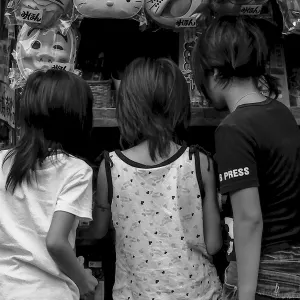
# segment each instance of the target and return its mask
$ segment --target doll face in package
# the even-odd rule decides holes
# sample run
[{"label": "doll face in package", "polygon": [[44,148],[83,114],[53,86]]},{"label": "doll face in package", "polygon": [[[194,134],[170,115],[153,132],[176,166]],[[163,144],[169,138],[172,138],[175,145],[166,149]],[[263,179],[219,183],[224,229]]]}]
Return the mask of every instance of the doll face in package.
[{"label": "doll face in package", "polygon": [[181,27],[196,27],[196,22],[192,20],[192,16],[196,14],[201,12],[208,7],[210,1],[206,0],[146,0],[145,7],[146,11],[151,18],[156,22],[163,26],[172,28]]},{"label": "doll face in package", "polygon": [[144,0],[74,0],[74,4],[79,13],[81,13],[84,17],[97,18],[105,18],[126,19],[131,18],[137,15],[142,9],[144,5]]},{"label": "doll face in package", "polygon": [[72,0],[19,0],[19,3],[17,5],[16,15],[17,19],[23,23],[25,23],[32,27],[37,28],[44,29],[52,27],[59,19],[63,15],[71,11],[72,5]]},{"label": "doll face in package", "polygon": [[64,69],[68,71],[74,71],[74,66],[76,50],[76,35],[72,28],[69,29],[66,35],[63,35],[58,28],[53,28],[49,30],[44,30],[44,31],[32,28],[25,24],[20,32],[18,39],[16,51],[16,58],[18,67],[22,76],[26,79],[33,71],[40,69],[47,69],[51,68]]}]

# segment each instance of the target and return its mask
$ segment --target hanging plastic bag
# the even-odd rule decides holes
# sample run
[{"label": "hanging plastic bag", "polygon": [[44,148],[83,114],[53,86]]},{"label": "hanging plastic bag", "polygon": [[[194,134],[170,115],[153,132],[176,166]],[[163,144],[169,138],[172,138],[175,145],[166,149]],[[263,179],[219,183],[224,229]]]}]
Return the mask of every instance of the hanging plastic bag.
[{"label": "hanging plastic bag", "polygon": [[267,20],[274,23],[273,16],[273,12],[272,3],[268,0],[212,0],[211,5],[212,10],[216,16],[225,15],[244,15]]},{"label": "hanging plastic bag", "polygon": [[133,19],[139,22],[141,27],[147,23],[144,12],[144,0],[133,0],[129,1],[125,0],[74,0],[74,5],[79,13],[88,18],[116,19]]},{"label": "hanging plastic bag", "polygon": [[197,27],[197,19],[202,12],[207,9],[209,4],[209,0],[147,0],[145,4],[145,10],[148,16],[154,21],[158,24],[163,27],[170,28],[180,28]]},{"label": "hanging plastic bag", "polygon": [[300,0],[277,0],[278,3],[283,17],[283,34],[300,34]]},{"label": "hanging plastic bag", "polygon": [[24,23],[33,28],[44,29],[48,29],[58,25],[63,33],[70,27],[72,23],[76,18],[75,9],[74,11],[72,0],[10,0],[7,6],[6,15],[9,24],[12,24],[15,19],[15,24],[19,25],[23,25]]},{"label": "hanging plastic bag", "polygon": [[11,70],[12,87],[16,88],[22,86],[30,74],[35,71],[40,69],[42,70],[46,70],[50,68],[59,69],[63,69],[68,71],[75,72],[75,62],[78,43],[78,36],[75,30],[71,28],[68,30],[66,35],[62,34],[58,26],[47,30],[41,30],[29,27],[27,24],[24,24],[18,36],[16,49],[13,55],[16,61],[18,67]]}]

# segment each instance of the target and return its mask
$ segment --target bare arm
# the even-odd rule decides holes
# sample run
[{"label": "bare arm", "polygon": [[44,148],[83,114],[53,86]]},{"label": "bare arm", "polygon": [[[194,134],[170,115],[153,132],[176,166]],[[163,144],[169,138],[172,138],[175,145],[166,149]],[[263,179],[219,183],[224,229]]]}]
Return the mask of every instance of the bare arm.
[{"label": "bare arm", "polygon": [[[68,237],[73,225],[75,220],[75,216],[69,213],[61,211],[54,212],[54,215],[52,221],[46,240],[46,245],[49,253],[60,269],[63,272],[78,286],[81,295],[85,294],[91,291],[92,288],[89,281],[85,271],[83,267],[78,260],[75,253],[70,244],[68,240]],[[95,282],[91,285],[97,286],[97,282],[95,278]]]},{"label": "bare arm", "polygon": [[106,173],[105,168],[105,161],[103,160],[100,166],[98,175],[97,184],[97,189],[95,205],[93,212],[93,221],[90,228],[90,235],[95,238],[100,239],[104,237],[107,233],[110,224],[111,216],[111,209],[110,205],[108,201],[108,189]]},{"label": "bare arm", "polygon": [[210,255],[216,254],[220,250],[222,246],[222,236],[221,229],[220,214],[218,202],[216,183],[215,174],[213,168],[213,163],[210,159],[210,169],[208,172],[208,163],[207,158],[204,154],[200,154],[201,170],[204,185],[205,193],[205,197],[203,200],[203,210],[204,232],[204,236],[207,250]]},{"label": "bare arm", "polygon": [[230,194],[232,204],[234,220],[234,239],[238,268],[238,280],[239,300],[254,300],[256,290],[260,258],[261,248],[261,241],[263,228],[263,224],[258,188],[248,188]]}]

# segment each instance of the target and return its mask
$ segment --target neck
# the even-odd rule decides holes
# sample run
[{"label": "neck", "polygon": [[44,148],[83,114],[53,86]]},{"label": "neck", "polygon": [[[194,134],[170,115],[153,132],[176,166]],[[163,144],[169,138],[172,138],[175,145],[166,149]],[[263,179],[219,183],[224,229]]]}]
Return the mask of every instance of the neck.
[{"label": "neck", "polygon": [[228,89],[225,95],[225,100],[228,108],[230,112],[233,112],[239,105],[244,104],[250,103],[261,102],[265,100],[264,96],[261,95],[259,91],[256,87],[252,82],[248,82],[244,83],[232,84]]}]

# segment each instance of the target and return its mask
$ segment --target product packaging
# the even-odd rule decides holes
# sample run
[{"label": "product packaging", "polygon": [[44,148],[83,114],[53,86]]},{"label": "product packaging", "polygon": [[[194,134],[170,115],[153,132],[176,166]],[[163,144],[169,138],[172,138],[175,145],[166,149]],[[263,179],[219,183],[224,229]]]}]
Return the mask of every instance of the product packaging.
[{"label": "product packaging", "polygon": [[73,5],[72,0],[12,0],[8,2],[6,13],[6,17],[8,24],[15,25],[21,25],[26,24],[30,27],[45,30],[54,27],[59,27],[61,32],[65,34],[68,29],[71,25],[76,19],[76,14]]},{"label": "product packaging", "polygon": [[196,28],[186,28],[182,29],[179,33],[179,66],[188,84],[189,88],[191,103],[191,107],[208,107],[209,103],[201,92],[197,88],[194,81],[192,72],[191,63],[191,59],[192,51],[196,43],[197,39],[205,29],[211,20],[211,18],[207,15],[202,15],[198,20],[198,24]]},{"label": "product packaging", "polygon": [[91,18],[114,19],[132,19],[137,21],[140,23],[140,27],[146,26],[147,22],[144,12],[144,0],[129,0],[131,1],[123,0],[109,0],[111,1],[103,0],[74,0],[74,4],[78,12],[84,17]]},{"label": "product packaging", "polygon": [[241,15],[250,16],[256,18],[267,20],[274,23],[273,16],[273,12],[272,3],[268,0],[212,0],[210,5],[213,12],[215,16],[226,15]]},{"label": "product packaging", "polygon": [[149,0],[145,2],[145,10],[148,16],[156,23],[163,27],[174,29],[181,28],[197,28],[197,20],[203,11],[207,10],[209,5],[209,0],[179,0],[175,1],[169,0]]},{"label": "product packaging", "polygon": [[58,26],[47,30],[41,30],[29,27],[27,24],[24,24],[18,36],[16,48],[13,54],[17,64],[17,68],[12,68],[10,76],[12,88],[17,88],[22,86],[31,73],[37,70],[46,70],[50,68],[57,69],[63,69],[71,72],[75,72],[75,61],[78,42],[78,36],[75,29],[69,28],[65,36],[60,30]]}]

